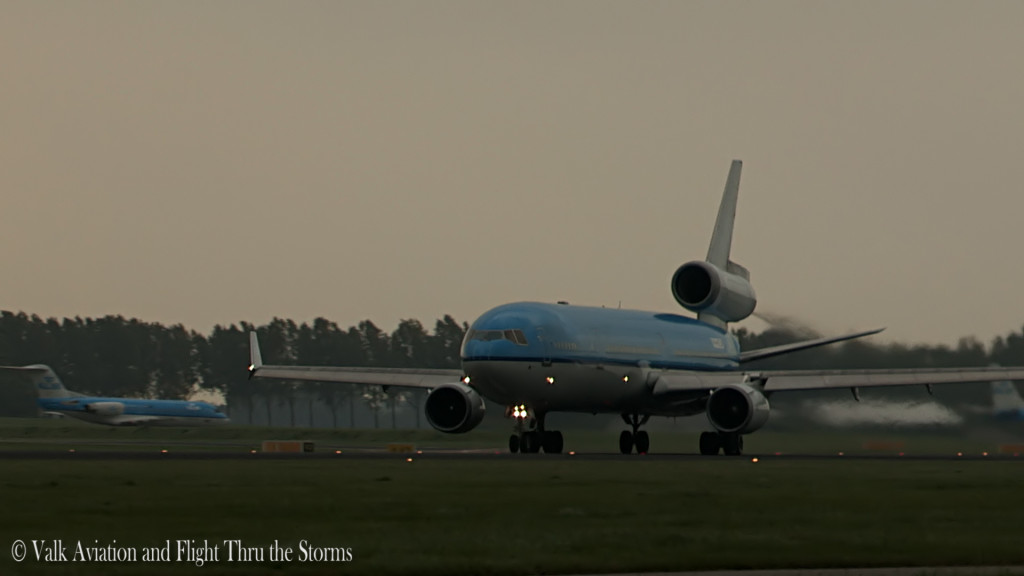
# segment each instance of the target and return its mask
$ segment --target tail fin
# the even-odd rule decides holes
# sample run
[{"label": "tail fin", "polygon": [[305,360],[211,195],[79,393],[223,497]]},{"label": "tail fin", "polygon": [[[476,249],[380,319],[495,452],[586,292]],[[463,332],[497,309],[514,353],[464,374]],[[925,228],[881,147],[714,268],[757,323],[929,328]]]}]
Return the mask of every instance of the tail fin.
[{"label": "tail fin", "polygon": [[252,379],[256,373],[263,365],[256,331],[250,331],[250,356],[249,379]]},{"label": "tail fin", "polygon": [[78,395],[69,391],[65,388],[60,379],[49,366],[40,364],[32,365],[18,367],[12,366],[0,366],[0,371],[25,375],[31,380],[37,392],[39,398],[64,398]]},{"label": "tail fin", "polygon": [[724,271],[729,270],[729,262],[734,223],[738,200],[738,192],[742,167],[742,160],[733,160],[731,165],[708,251],[706,261]]},{"label": "tail fin", "polygon": [[1015,415],[1024,411],[1024,401],[1013,383],[1009,381],[995,381],[991,383],[992,393],[993,411],[996,416],[1005,415]]}]

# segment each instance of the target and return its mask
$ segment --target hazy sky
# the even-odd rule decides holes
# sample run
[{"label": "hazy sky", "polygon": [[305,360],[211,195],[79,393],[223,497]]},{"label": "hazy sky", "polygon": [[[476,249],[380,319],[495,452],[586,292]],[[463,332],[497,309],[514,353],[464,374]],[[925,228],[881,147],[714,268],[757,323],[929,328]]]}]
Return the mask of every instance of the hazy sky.
[{"label": "hazy sky", "polygon": [[750,269],[761,311],[794,316],[827,333],[888,325],[887,339],[948,344],[969,334],[987,341],[1024,325],[1024,33],[1024,2],[985,2],[346,2],[38,2],[0,2],[0,309],[62,317],[118,314],[207,331],[216,323],[325,316],[346,327],[366,318],[391,331],[402,317],[432,322],[446,313],[466,322],[500,302],[538,300],[676,311],[668,280],[678,265],[704,256],[731,158],[745,160],[732,258]]}]

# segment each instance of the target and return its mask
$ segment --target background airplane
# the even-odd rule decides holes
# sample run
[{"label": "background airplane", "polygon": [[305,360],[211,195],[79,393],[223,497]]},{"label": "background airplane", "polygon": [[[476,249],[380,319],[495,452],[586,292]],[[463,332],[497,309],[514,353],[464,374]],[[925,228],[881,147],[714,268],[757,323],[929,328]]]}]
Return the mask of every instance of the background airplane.
[{"label": "background airplane", "polygon": [[997,419],[1008,420],[1024,420],[1024,402],[1018,390],[1012,382],[1003,380],[1005,381],[994,381],[991,383],[992,391],[992,412]]},{"label": "background airplane", "polygon": [[674,314],[529,302],[506,304],[485,312],[470,326],[461,349],[462,370],[400,369],[264,365],[255,332],[250,335],[250,377],[341,382],[430,389],[424,406],[431,426],[446,433],[465,433],[480,424],[486,411],[482,396],[506,406],[505,415],[516,422],[508,443],[511,451],[560,453],[563,448],[563,435],[544,426],[549,412],[619,413],[630,429],[621,432],[618,446],[622,453],[649,451],[650,437],[642,427],[651,416],[684,416],[705,414],[712,429],[700,435],[699,448],[703,455],[742,453],[743,436],[762,428],[770,415],[769,397],[778,392],[849,387],[858,400],[860,387],[875,386],[927,385],[952,382],[977,382],[1003,378],[1024,380],[1024,368],[965,368],[961,369],[749,371],[739,369],[746,362],[877,333],[873,330],[743,352],[727,325],[750,316],[757,305],[748,270],[729,259],[742,163],[736,159],[731,165],[706,259],[683,264],[673,274],[670,288],[679,305],[697,315],[695,319]]},{"label": "background airplane", "polygon": [[67,390],[54,372],[46,365],[37,364],[25,366],[0,366],[0,370],[25,376],[31,380],[38,394],[37,404],[44,413],[57,414],[76,418],[91,423],[118,426],[202,426],[227,423],[228,419],[220,409],[208,403],[179,400],[158,400],[100,397],[92,397]]}]

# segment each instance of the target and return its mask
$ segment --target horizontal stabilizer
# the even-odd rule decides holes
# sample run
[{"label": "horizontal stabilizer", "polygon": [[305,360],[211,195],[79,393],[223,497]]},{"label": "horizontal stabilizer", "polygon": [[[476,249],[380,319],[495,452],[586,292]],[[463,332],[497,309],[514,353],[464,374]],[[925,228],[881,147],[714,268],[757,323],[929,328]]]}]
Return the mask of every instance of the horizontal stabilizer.
[{"label": "horizontal stabilizer", "polygon": [[788,344],[758,349],[740,353],[739,362],[743,363],[785,354],[797,351],[862,337],[879,333],[885,329],[883,328],[871,330],[833,337],[828,337],[809,340]]}]

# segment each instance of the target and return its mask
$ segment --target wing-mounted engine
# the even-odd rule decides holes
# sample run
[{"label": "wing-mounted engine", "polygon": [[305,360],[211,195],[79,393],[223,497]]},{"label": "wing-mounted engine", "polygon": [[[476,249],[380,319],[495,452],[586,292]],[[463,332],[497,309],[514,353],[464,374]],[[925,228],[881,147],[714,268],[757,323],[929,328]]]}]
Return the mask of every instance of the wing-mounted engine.
[{"label": "wing-mounted engine", "polygon": [[698,313],[698,318],[705,319],[707,314],[723,322],[736,322],[749,316],[756,308],[756,296],[749,280],[749,275],[744,268],[730,261],[725,272],[711,263],[703,261],[694,261],[681,265],[672,276],[672,292],[678,303],[688,310]]},{"label": "wing-mounted engine", "polygon": [[427,397],[425,404],[425,409],[427,420],[435,429],[447,433],[462,433],[470,431],[481,422],[485,414],[485,405],[481,396],[472,388],[463,384],[449,384],[433,389]]},{"label": "wing-mounted engine", "polygon": [[767,422],[770,411],[770,406],[768,400],[760,390],[747,384],[733,384],[720,387],[713,391],[707,403],[707,415],[712,426],[720,432],[746,434],[761,428]]},{"label": "wing-mounted engine", "polygon": [[91,414],[103,417],[109,417],[122,415],[124,412],[124,404],[120,402],[92,402],[94,403],[85,404],[84,407],[85,411]]}]

